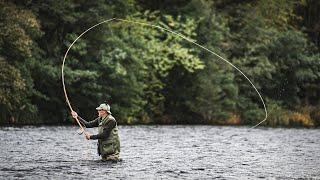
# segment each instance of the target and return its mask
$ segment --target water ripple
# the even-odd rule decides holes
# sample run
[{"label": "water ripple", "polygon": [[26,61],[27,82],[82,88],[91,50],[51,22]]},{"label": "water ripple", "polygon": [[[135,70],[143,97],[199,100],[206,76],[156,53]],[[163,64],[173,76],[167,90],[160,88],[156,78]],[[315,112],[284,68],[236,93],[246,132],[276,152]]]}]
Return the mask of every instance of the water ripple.
[{"label": "water ripple", "polygon": [[[21,128],[11,127],[0,127],[0,179],[101,179],[105,178],[112,179],[234,179],[262,179],[266,178],[283,179],[290,179],[309,178],[320,179],[320,129],[278,129],[264,128],[251,130],[246,127],[185,126],[120,126],[121,150],[122,161],[117,163],[100,161],[96,153],[96,141],[88,141],[82,136],[77,135],[77,127],[49,127],[45,126],[39,127],[26,126]],[[96,133],[96,129],[92,129],[90,133]]]}]

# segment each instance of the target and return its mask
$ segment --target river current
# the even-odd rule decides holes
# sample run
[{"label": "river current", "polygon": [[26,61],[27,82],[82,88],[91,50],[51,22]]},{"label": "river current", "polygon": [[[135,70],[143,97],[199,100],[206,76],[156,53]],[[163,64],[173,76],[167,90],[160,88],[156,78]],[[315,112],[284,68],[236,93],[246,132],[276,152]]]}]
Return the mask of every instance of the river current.
[{"label": "river current", "polygon": [[[260,128],[252,129],[245,127],[203,126],[191,126],[177,125],[175,126],[119,126],[121,145],[121,162],[116,163],[108,162],[102,162],[96,152],[96,140],[86,140],[83,135],[77,135],[77,126],[45,126],[37,127],[31,126],[19,127],[0,127],[0,179],[216,179],[256,179],[260,178],[275,179],[298,179],[303,178],[320,179],[320,129],[304,129]],[[90,129],[90,133],[97,133],[97,129]]]}]

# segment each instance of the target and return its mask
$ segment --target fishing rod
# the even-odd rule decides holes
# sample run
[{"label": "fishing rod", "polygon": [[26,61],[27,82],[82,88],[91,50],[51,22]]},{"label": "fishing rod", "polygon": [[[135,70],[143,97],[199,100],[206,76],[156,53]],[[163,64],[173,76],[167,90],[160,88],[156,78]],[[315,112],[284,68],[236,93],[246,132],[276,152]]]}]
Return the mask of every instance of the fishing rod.
[{"label": "fishing rod", "polygon": [[[66,89],[64,77],[64,70],[66,58],[68,54],[68,53],[77,40],[81,37],[86,33],[97,26],[99,26],[101,24],[114,20],[114,18],[112,19],[106,20],[99,23],[89,28],[78,36],[70,45],[67,50],[64,56],[63,61],[61,68],[61,72],[62,80],[63,91],[65,96],[66,101],[70,111],[72,112],[73,110],[69,99],[68,96]],[[78,119],[78,117],[75,118],[80,128],[80,132],[77,133],[79,134],[86,133],[85,128],[85,126],[82,126],[82,125]]]},{"label": "fishing rod", "polygon": [[[74,111],[69,100],[66,90],[64,79],[64,73],[63,69],[64,71],[65,61],[65,57],[62,65],[62,81],[63,89],[67,104],[71,112],[73,112]],[[82,125],[78,119],[78,117],[75,117],[75,119],[78,124],[80,128],[80,131],[78,131],[79,136],[80,135],[85,132],[85,129],[83,125],[82,127]]]},{"label": "fishing rod", "polygon": [[[73,111],[68,97],[67,94],[64,81],[64,67],[66,58],[69,51],[76,41],[86,33],[92,29],[102,24],[107,23],[113,21],[117,21],[145,26],[154,27],[152,28],[157,28],[163,31],[168,32],[185,40],[214,55],[228,64],[238,71],[239,73],[245,77],[245,78],[251,85],[254,89],[258,95],[262,103],[265,112],[265,116],[264,119],[257,124],[250,128],[252,129],[258,126],[262,123],[267,120],[268,116],[268,112],[266,107],[265,102],[262,96],[251,80],[237,67],[229,61],[224,58],[213,51],[207,48],[188,38],[178,33],[160,26],[155,25],[142,22],[124,19],[117,18],[113,18],[101,22],[94,25],[89,28],[79,35],[73,42],[69,47],[66,52],[63,60],[62,69],[62,81],[64,93],[67,103],[69,107],[70,111]],[[75,118],[82,131],[85,132],[84,128],[83,127],[77,118]]]}]

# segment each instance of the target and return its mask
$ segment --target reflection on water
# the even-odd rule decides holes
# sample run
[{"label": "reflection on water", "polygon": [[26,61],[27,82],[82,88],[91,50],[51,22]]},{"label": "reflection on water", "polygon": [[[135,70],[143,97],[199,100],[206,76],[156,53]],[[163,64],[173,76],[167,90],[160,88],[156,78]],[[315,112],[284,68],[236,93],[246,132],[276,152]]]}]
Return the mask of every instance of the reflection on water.
[{"label": "reflection on water", "polygon": [[[171,179],[176,178],[180,179],[219,178],[267,178],[271,177],[287,179],[292,178],[320,178],[320,129],[267,129],[261,128],[250,130],[246,127],[185,126],[120,126],[121,150],[122,161],[117,163],[101,162],[96,153],[96,141],[86,141],[84,136],[76,134],[77,126],[72,127],[25,127],[21,128],[5,127],[0,128],[0,179],[15,179],[19,178],[28,179],[44,178],[55,179],[92,179],[96,178],[121,179]],[[94,129],[90,132],[96,133]]]}]

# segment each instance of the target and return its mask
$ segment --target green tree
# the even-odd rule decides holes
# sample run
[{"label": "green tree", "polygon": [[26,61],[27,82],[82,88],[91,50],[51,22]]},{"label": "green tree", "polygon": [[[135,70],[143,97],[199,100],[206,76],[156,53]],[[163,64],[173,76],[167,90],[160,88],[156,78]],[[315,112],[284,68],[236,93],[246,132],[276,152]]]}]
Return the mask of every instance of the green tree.
[{"label": "green tree", "polygon": [[3,108],[1,108],[1,114],[4,114],[2,121],[6,121],[10,115],[11,120],[15,119],[14,121],[18,123],[30,123],[37,113],[37,109],[32,101],[32,97],[38,92],[33,89],[33,81],[30,70],[33,66],[32,56],[37,45],[36,45],[35,40],[41,36],[40,26],[38,21],[33,12],[23,7],[18,6],[8,1],[1,0],[0,3],[0,46],[1,68],[1,89],[2,99],[1,103]]},{"label": "green tree", "polygon": [[[86,1],[67,1],[57,0],[59,1],[37,2],[33,2],[25,5],[30,7],[37,15],[41,23],[42,28],[45,33],[38,42],[40,53],[35,63],[37,70],[34,74],[35,89],[39,92],[38,96],[34,97],[34,101],[39,104],[40,118],[44,120],[48,123],[64,122],[68,116],[67,107],[63,100],[64,96],[62,91],[60,75],[61,71],[60,67],[62,62],[63,55],[68,47],[75,39],[78,35],[91,26],[101,21],[112,17],[116,15],[122,16],[130,12],[133,5],[133,1],[105,1],[101,0],[92,2]],[[99,82],[100,73],[97,65],[100,57],[99,53],[105,48],[106,44],[105,38],[100,38],[106,35],[107,29],[102,27],[98,27],[91,31],[81,38],[72,48],[67,59],[65,72],[67,89],[70,96],[70,99],[76,110],[80,111],[81,115],[87,118],[93,117],[93,110],[101,101],[110,100],[103,96],[109,92],[102,92],[104,83]]]},{"label": "green tree", "polygon": [[[284,3],[286,2],[269,2],[262,0],[257,3],[246,2],[233,5],[238,9],[243,9],[239,11],[230,12],[226,15],[230,24],[233,44],[229,50],[234,63],[242,69],[254,83],[263,95],[277,101],[285,108],[291,108],[300,106],[307,96],[305,92],[315,92],[316,89],[311,84],[318,82],[318,73],[316,69],[320,65],[314,60],[319,56],[314,47],[308,43],[306,37],[296,27],[296,22],[299,17],[294,12],[295,4],[292,2]],[[246,123],[253,123],[263,118],[263,114],[258,97],[244,78],[239,75],[236,79],[239,86],[239,102],[238,107],[242,114],[242,120]]]},{"label": "green tree", "polygon": [[[217,57],[203,50],[201,50],[200,58],[205,62],[205,69],[197,73],[195,78],[192,82],[194,100],[188,102],[188,103],[194,113],[199,114],[203,122],[208,124],[217,123],[224,123],[232,115],[236,115],[236,105],[238,93],[238,89],[234,81],[234,72],[230,66]],[[222,17],[216,14],[213,4],[204,8],[203,16],[198,24],[197,32],[198,36],[197,38],[199,43],[219,54],[226,58],[228,57],[223,53],[228,47],[230,43],[228,39],[229,37],[229,29],[223,21]]]},{"label": "green tree", "polygon": [[26,87],[25,83],[22,77],[21,76],[20,71],[11,65],[6,62],[1,56],[0,59],[0,72],[1,70],[0,79],[0,97],[1,117],[0,122],[3,123],[8,123],[9,118],[12,123],[19,121],[19,117],[20,111],[24,109],[23,103],[22,102],[24,99]]},{"label": "green tree", "polygon": [[[195,55],[191,49],[186,46],[184,40],[177,38],[171,34],[148,26],[136,26],[138,25],[119,22],[112,25],[113,32],[112,37],[108,38],[110,40],[109,44],[114,44],[105,52],[109,52],[105,59],[110,64],[106,64],[105,68],[115,68],[111,72],[118,73],[108,77],[115,78],[116,82],[111,81],[116,91],[113,96],[118,98],[113,98],[115,103],[122,102],[123,106],[116,106],[121,108],[120,114],[126,112],[124,104],[129,107],[127,110],[134,111],[125,119],[134,119],[133,117],[143,117],[147,122],[152,121],[157,121],[156,117],[163,117],[165,97],[164,92],[165,85],[170,86],[167,82],[170,73],[176,68],[180,67],[187,72],[192,72],[203,68],[203,64]],[[171,16],[154,13],[146,12],[143,14],[137,14],[133,17],[135,21],[158,24],[165,28],[172,29],[188,36],[192,35],[192,26],[194,30],[194,25],[191,19],[184,23],[179,23],[182,19],[175,19]],[[123,89],[118,87],[124,81]],[[158,118],[159,122],[163,118]]]}]

